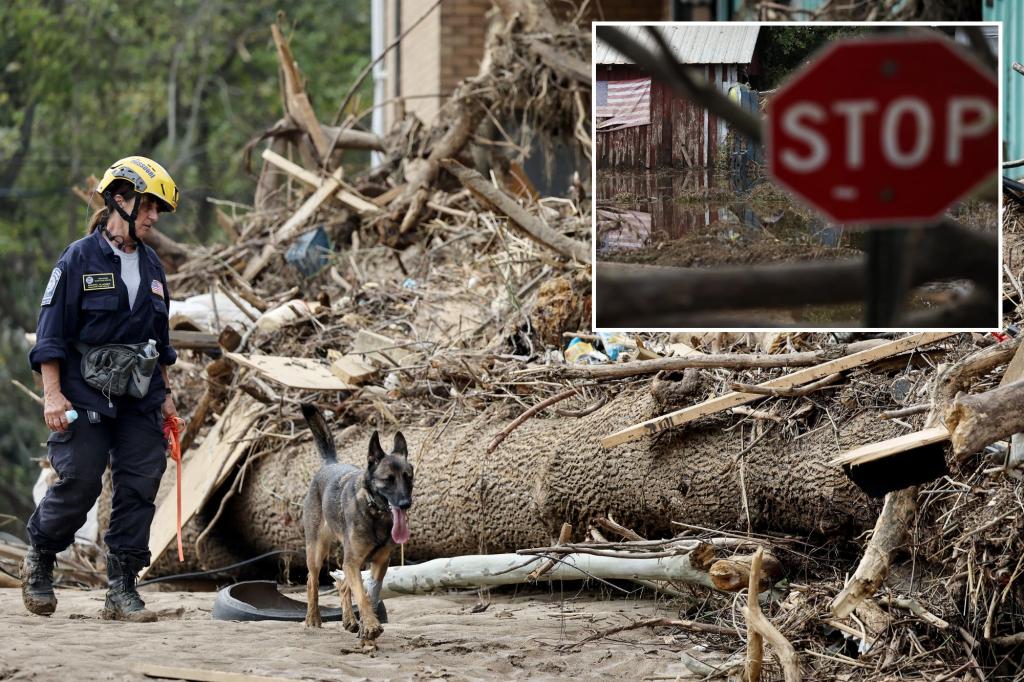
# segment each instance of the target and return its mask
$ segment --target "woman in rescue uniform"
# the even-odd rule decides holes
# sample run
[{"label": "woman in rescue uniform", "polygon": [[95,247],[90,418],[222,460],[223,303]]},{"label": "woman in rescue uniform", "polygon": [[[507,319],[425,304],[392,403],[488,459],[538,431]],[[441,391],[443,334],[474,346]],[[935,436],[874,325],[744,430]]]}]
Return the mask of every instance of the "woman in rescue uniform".
[{"label": "woman in rescue uniform", "polygon": [[[70,545],[100,493],[102,476],[110,460],[113,487],[112,510],[106,534],[108,585],[103,617],[141,622],[156,620],[156,614],[147,610],[135,587],[138,572],[150,563],[149,532],[155,510],[154,501],[166,463],[166,443],[162,429],[165,418],[178,418],[167,380],[167,367],[176,361],[176,352],[169,344],[167,280],[158,256],[142,241],[163,212],[174,212],[178,201],[177,186],[160,164],[136,155],[118,161],[107,169],[97,188],[106,205],[91,217],[87,235],[66,248],[53,270],[41,302],[36,343],[28,355],[32,368],[43,375],[44,419],[51,432],[48,441],[49,460],[59,477],[31,515],[27,528],[31,544],[23,566],[23,600],[30,613],[52,615],[57,603],[52,584],[55,555]],[[123,390],[119,377],[128,377],[135,390]]]}]

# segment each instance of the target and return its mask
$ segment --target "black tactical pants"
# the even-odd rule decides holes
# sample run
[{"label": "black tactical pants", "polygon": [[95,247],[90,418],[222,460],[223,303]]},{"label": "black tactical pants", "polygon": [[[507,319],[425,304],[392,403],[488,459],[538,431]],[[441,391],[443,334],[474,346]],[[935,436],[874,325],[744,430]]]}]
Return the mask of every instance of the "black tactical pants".
[{"label": "black tactical pants", "polygon": [[122,411],[115,419],[80,410],[80,415],[65,432],[52,432],[48,440],[49,460],[60,478],[48,491],[28,521],[27,531],[33,546],[41,550],[61,552],[73,542],[75,533],[85,522],[89,511],[101,492],[103,474],[109,461],[111,467],[113,490],[111,518],[104,540],[111,553],[128,556],[147,566],[150,560],[149,533],[155,510],[154,502],[166,464],[166,441],[163,434],[161,410],[141,414]]}]

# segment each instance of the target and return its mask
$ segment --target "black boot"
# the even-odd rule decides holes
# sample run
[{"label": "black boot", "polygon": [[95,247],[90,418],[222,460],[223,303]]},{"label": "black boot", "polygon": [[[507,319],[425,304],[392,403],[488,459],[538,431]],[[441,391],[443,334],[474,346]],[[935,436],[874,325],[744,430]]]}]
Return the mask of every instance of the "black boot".
[{"label": "black boot", "polygon": [[106,597],[102,618],[110,620],[124,620],[134,622],[153,622],[157,620],[157,614],[147,609],[135,586],[138,572],[142,567],[142,563],[127,555],[108,554],[107,561],[108,583],[109,587]]},{"label": "black boot", "polygon": [[31,548],[26,554],[22,567],[22,584],[23,602],[28,611],[35,614],[46,616],[51,615],[56,609],[57,601],[53,588],[53,574],[56,558],[55,553]]}]

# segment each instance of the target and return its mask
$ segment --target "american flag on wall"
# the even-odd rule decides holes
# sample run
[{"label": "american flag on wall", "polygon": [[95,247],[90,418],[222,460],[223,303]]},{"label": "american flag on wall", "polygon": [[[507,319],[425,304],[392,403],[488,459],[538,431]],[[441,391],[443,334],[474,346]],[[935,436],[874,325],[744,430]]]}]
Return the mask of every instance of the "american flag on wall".
[{"label": "american flag on wall", "polygon": [[597,82],[597,98],[595,115],[598,130],[613,130],[650,124],[650,100],[651,78]]}]

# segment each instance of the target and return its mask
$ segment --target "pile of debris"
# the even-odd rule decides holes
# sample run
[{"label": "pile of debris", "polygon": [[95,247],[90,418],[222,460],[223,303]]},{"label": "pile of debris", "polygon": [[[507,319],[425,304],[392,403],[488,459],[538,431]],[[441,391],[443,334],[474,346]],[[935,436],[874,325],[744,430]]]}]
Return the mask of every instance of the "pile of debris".
[{"label": "pile of debris", "polygon": [[[481,120],[517,115],[530,133],[568,142],[589,159],[589,35],[525,3],[506,1],[490,37],[486,66],[455,93],[437,127],[406,118],[386,140],[316,121],[285,42],[275,30],[285,82],[287,116],[270,130],[254,206],[226,205],[219,215],[228,244],[184,249],[168,241],[155,244],[169,267],[175,345],[182,352],[170,375],[187,425],[182,473],[185,563],[175,556],[175,473],[168,469],[152,531],[150,577],[200,570],[223,579],[248,572],[287,580],[303,568],[302,499],[319,461],[297,406],[312,402],[327,415],[342,461],[362,464],[371,431],[404,432],[417,474],[410,540],[399,562],[426,562],[389,571],[385,595],[442,587],[573,577],[637,582],[676,601],[681,616],[626,623],[594,634],[595,638],[642,626],[685,637],[687,666],[701,676],[777,667],[761,650],[767,642],[786,678],[868,679],[998,673],[1018,667],[1024,604],[1018,454],[997,444],[1024,427],[1012,413],[1024,367],[1021,339],[937,332],[858,341],[825,334],[593,334],[590,330],[589,183],[579,181],[567,197],[538,197],[515,158],[493,159],[485,176],[473,156],[492,145],[474,135]],[[874,501],[830,462],[844,451],[937,428],[945,422],[950,474]],[[334,161],[341,144],[373,146],[385,161],[365,175],[347,181]],[[1006,293],[1019,307],[1019,266]],[[737,612],[738,590],[762,594]],[[736,638],[745,628],[748,646],[734,656]]]}]

